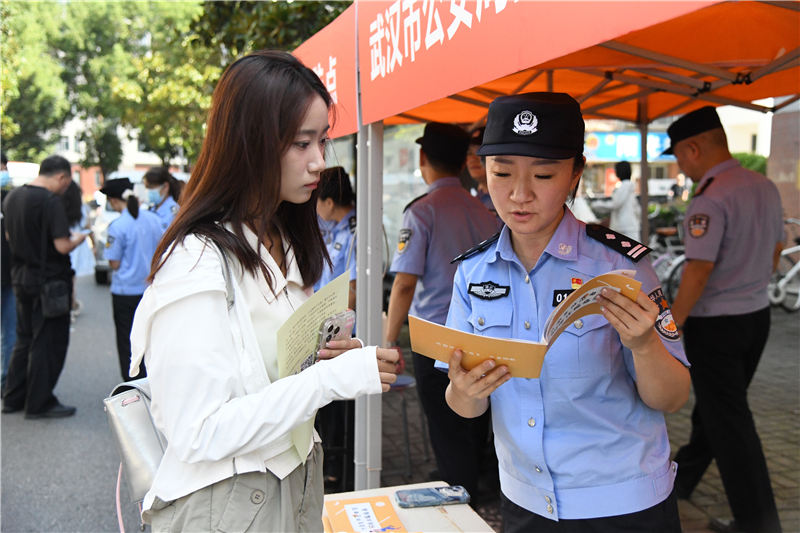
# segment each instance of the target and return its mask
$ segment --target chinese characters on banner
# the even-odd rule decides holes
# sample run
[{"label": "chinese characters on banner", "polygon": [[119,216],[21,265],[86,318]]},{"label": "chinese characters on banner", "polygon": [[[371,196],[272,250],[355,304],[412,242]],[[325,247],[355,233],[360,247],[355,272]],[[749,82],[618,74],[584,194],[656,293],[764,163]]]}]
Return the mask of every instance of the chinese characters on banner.
[{"label": "chinese characters on banner", "polygon": [[321,62],[317,62],[317,64],[310,67],[320,78],[324,82],[327,89],[330,94],[334,104],[338,103],[338,98],[336,90],[336,66],[337,60],[336,56],[328,56],[327,70],[322,66]]},{"label": "chinese characters on banner", "polygon": [[404,61],[414,62],[417,56],[434,47],[454,39],[459,31],[466,31],[490,17],[503,11],[510,4],[519,0],[450,0],[446,2],[439,0],[396,0],[383,11],[379,11],[369,24],[370,72],[370,79],[383,78],[403,66]]}]

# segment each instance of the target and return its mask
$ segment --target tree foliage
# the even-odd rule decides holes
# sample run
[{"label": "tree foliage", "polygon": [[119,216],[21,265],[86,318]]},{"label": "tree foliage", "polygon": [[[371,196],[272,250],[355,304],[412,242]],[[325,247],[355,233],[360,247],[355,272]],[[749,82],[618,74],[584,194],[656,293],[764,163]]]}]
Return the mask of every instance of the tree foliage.
[{"label": "tree foliage", "polygon": [[752,153],[741,152],[739,153],[732,153],[733,157],[737,159],[743,167],[747,168],[756,172],[766,175],[767,167],[767,157]]},{"label": "tree foliage", "polygon": [[222,49],[225,64],[250,51],[268,48],[284,50],[293,50],[341,14],[353,2],[349,1],[304,1],[300,2],[282,1],[240,1],[220,2],[205,0],[203,15],[195,22],[194,29],[198,36],[206,46]]}]

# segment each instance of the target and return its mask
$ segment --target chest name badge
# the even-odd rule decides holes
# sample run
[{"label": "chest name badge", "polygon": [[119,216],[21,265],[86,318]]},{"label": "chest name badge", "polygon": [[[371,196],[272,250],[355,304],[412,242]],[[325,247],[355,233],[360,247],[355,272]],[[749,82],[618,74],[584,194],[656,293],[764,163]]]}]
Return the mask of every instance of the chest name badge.
[{"label": "chest name badge", "polygon": [[552,303],[553,307],[557,306],[569,296],[576,289],[563,289],[559,290],[553,290],[553,299]]},{"label": "chest name badge", "polygon": [[484,300],[492,300],[508,296],[510,292],[510,286],[502,286],[490,281],[489,281],[478,284],[472,283],[469,284],[468,293]]},{"label": "chest name badge", "polygon": [[689,234],[694,238],[698,238],[703,236],[707,232],[710,220],[708,215],[702,214],[695,214],[690,217],[688,224]]},{"label": "chest name badge", "polygon": [[397,249],[398,253],[402,253],[405,249],[411,237],[412,233],[411,229],[404,228],[400,230],[399,235]]},{"label": "chest name badge", "polygon": [[649,298],[658,305],[659,311],[658,317],[655,324],[655,328],[659,335],[666,340],[674,342],[679,340],[679,332],[675,323],[668,303],[660,286],[648,294]]}]

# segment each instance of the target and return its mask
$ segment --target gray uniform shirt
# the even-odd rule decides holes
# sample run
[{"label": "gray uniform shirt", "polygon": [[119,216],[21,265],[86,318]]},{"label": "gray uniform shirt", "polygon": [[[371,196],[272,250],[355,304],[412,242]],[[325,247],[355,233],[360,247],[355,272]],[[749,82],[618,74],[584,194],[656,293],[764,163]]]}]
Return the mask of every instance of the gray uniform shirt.
[{"label": "gray uniform shirt", "polygon": [[453,289],[453,279],[457,265],[449,263],[454,257],[497,232],[499,228],[498,219],[476,198],[463,189],[457,177],[446,177],[436,181],[429,186],[427,194],[411,203],[405,210],[397,248],[390,270],[419,276],[409,314],[441,324],[445,324]]},{"label": "gray uniform shirt", "polygon": [[702,295],[691,311],[689,316],[713,316],[747,314],[769,306],[766,289],[772,271],[773,253],[776,245],[784,240],[781,199],[773,182],[761,174],[745,169],[733,158],[710,168],[699,183],[684,220],[687,258],[714,262],[714,267]]}]

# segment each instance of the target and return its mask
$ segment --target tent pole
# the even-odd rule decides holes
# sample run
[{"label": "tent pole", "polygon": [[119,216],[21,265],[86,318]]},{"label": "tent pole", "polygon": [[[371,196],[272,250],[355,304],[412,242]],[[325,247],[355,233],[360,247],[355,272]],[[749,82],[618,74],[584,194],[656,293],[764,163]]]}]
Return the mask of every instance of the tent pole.
[{"label": "tent pole", "polygon": [[547,91],[549,92],[553,92],[554,85],[553,76],[553,70],[552,69],[546,71],[546,75]]},{"label": "tent pole", "polygon": [[[382,292],[383,236],[382,232],[383,160],[383,126],[382,121],[360,127],[358,134],[357,218],[358,222],[357,255],[357,333],[366,345],[382,345]],[[379,487],[382,464],[381,434],[382,412],[381,394],[356,398],[354,451],[355,471],[355,489],[359,490]]]},{"label": "tent pole", "polygon": [[647,141],[648,130],[647,105],[647,97],[646,95],[639,98],[637,115],[641,141],[640,178],[641,229],[640,236],[640,241],[646,244],[649,239],[649,230],[648,207],[649,200],[648,189],[648,181],[650,177],[650,170],[648,162]]}]

